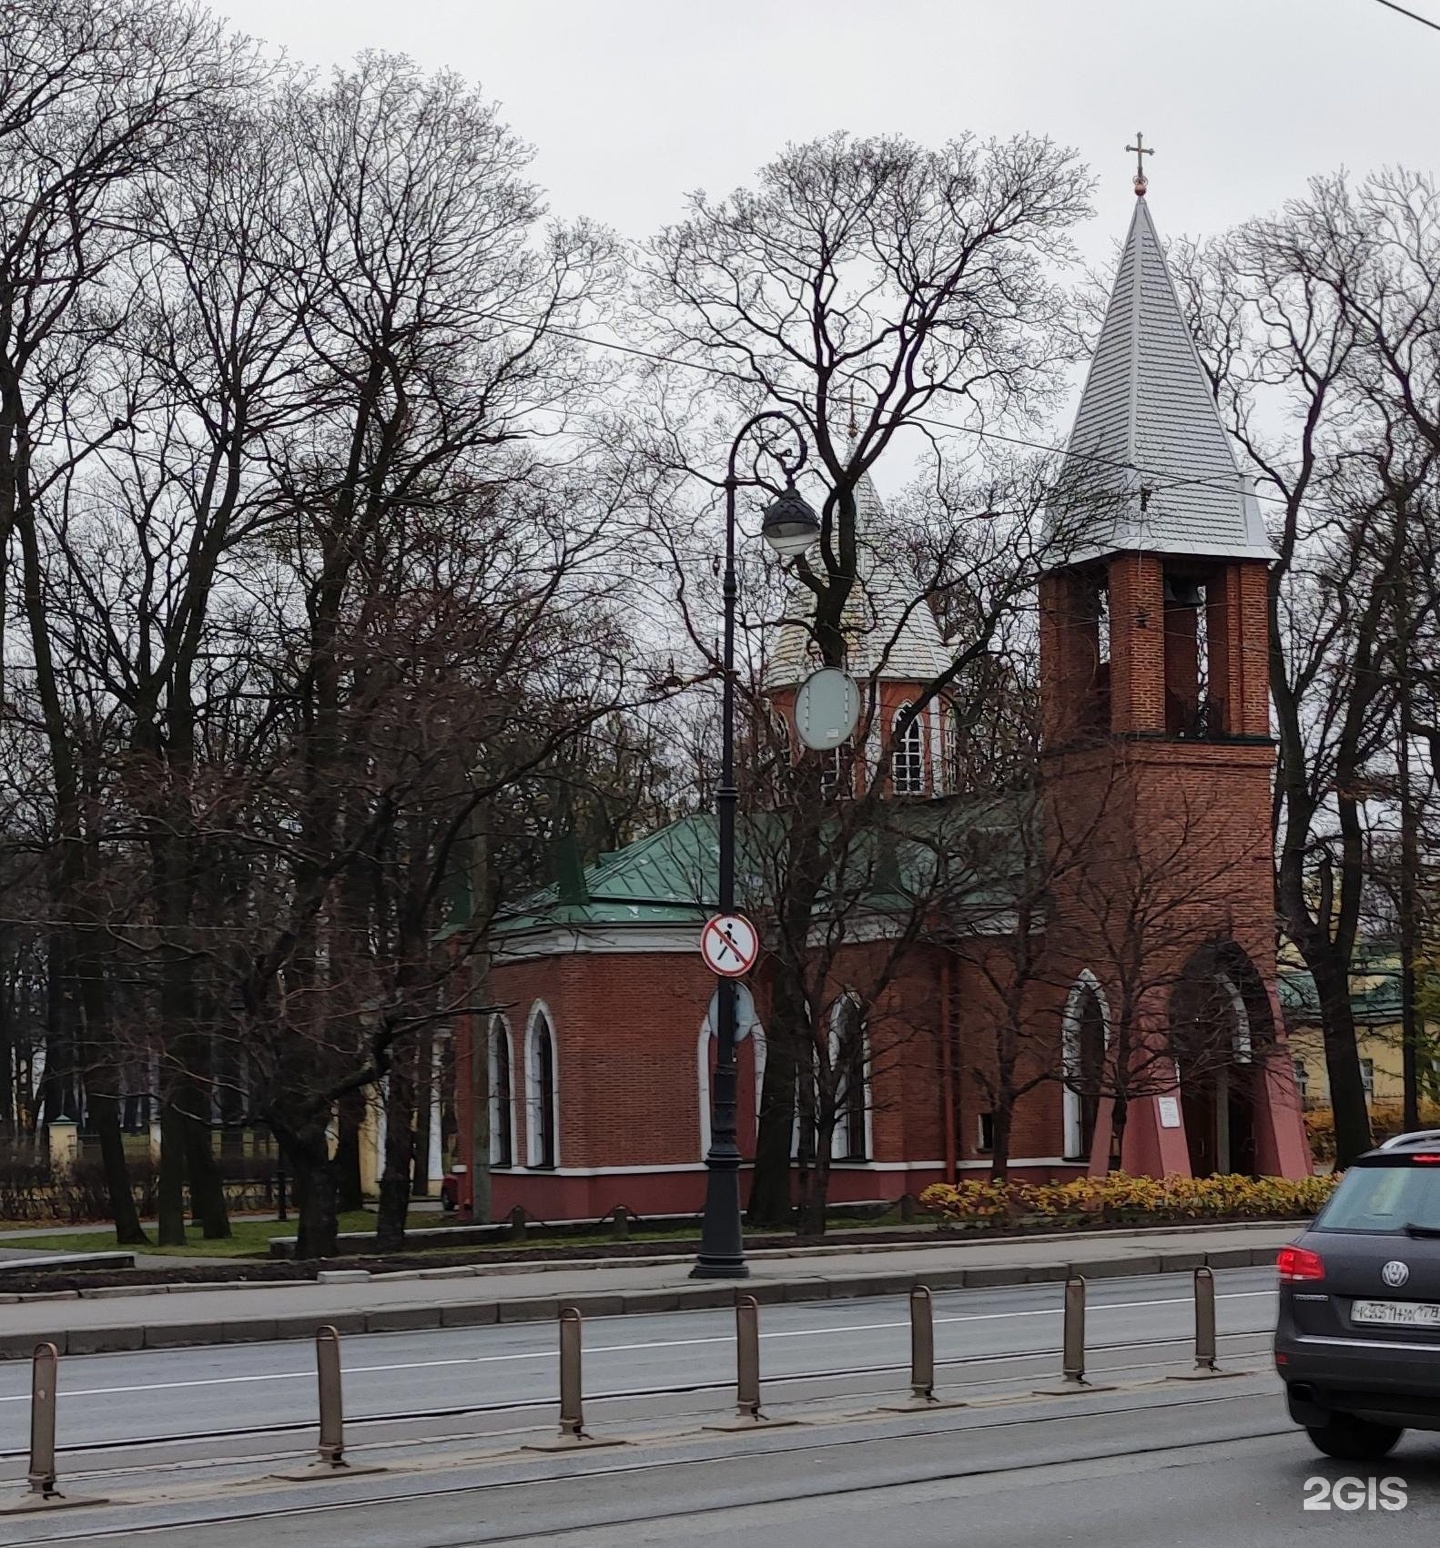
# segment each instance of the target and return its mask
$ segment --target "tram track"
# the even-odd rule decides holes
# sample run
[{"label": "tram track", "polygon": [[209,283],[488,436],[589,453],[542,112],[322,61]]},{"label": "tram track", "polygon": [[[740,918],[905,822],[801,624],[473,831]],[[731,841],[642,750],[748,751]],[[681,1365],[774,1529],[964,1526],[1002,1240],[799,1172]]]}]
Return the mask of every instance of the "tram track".
[{"label": "tram track", "polygon": [[[72,1517],[76,1530],[23,1538],[26,1547],[135,1540],[146,1536],[174,1539],[183,1535],[231,1526],[259,1527],[266,1523],[467,1498],[510,1498],[521,1491],[706,1468],[734,1456],[733,1449],[718,1455],[712,1445],[703,1455],[648,1457],[611,1453],[602,1461],[576,1468],[539,1462],[522,1477],[480,1479],[376,1494],[367,1488],[364,1498],[326,1498],[253,1509],[216,1511],[175,1521],[112,1525],[91,1532]],[[964,1478],[1025,1474],[1054,1466],[1054,1458],[1044,1457],[1028,1462],[976,1460],[962,1466],[911,1467],[877,1485],[872,1479],[839,1484],[831,1474],[769,1494],[755,1493],[750,1503],[764,1504],[776,1499],[841,1496]],[[1185,1409],[1221,1410],[1225,1405],[1256,1400],[1253,1391],[1208,1392],[1191,1389],[1168,1400],[1107,1406],[1102,1413],[1106,1420]],[[780,1442],[787,1457],[830,1456],[874,1443],[873,1433],[808,1435],[793,1430]],[[1120,1456],[1145,1456],[1177,1449],[1174,1439],[1159,1438],[1138,1444],[1126,1440],[1067,1448],[1070,1462],[1097,1462]],[[986,1411],[984,1434],[1055,1423],[1068,1424],[1098,1417],[1095,1411],[1045,1416],[1029,1413],[1001,1417]],[[628,1516],[608,1514],[575,1528],[547,1528],[541,1536],[558,1540],[598,1525],[613,1529],[656,1523],[652,1512]],[[1293,1433],[1293,1427],[1277,1418],[1275,1423],[1249,1427],[1194,1444],[1218,1444],[1259,1440]],[[966,1410],[939,1411],[934,1424],[914,1434],[963,1433],[974,1428],[964,1417]],[[534,1527],[474,1539],[474,1546],[536,1540]],[[730,1507],[720,1504],[685,1508],[688,1517]]]}]

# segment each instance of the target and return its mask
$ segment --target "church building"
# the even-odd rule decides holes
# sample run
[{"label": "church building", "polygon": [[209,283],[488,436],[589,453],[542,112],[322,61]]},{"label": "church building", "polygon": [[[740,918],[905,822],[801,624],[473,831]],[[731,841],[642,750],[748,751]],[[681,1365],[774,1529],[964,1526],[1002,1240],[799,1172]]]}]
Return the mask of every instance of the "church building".
[{"label": "church building", "polygon": [[[916,945],[895,981],[867,1008],[866,1053],[848,1083],[831,1148],[831,1201],[887,1200],[991,1169],[995,1135],[992,1065],[1004,996],[995,963],[1013,960],[1016,929],[1042,932],[1044,970],[1019,988],[1031,1068],[1045,1052],[1049,1069],[1015,1101],[1008,1145],[1010,1175],[1061,1180],[1119,1166],[1131,1173],[1306,1175],[1311,1166],[1276,989],[1270,822],[1267,571],[1272,557],[1256,497],[1223,427],[1137,177],[1137,201],[1052,512],[1052,557],[1039,591],[1043,772],[1030,812],[1047,878],[1043,916],[989,897],[950,938]],[[517,1205],[541,1220],[598,1218],[621,1204],[638,1215],[698,1211],[704,1197],[713,1043],[708,1010],[716,982],[699,956],[700,926],[714,911],[717,863],[714,816],[682,818],[542,894],[493,933],[489,1026],[456,1028],[458,1161],[469,1168],[471,1038],[487,1031],[492,1199],[496,1217]],[[855,491],[863,557],[854,593],[850,669],[876,706],[870,737],[826,767],[824,799],[843,802],[877,782],[902,823],[954,822],[950,708],[937,698],[897,741],[889,729],[953,658],[932,612],[863,538],[883,527],[884,510],[867,473]],[[745,986],[740,1063],[740,1150],[752,1155],[765,1066],[768,989],[764,952]],[[803,623],[781,628],[766,665],[764,688],[777,716],[793,717],[796,688],[814,666]],[[909,1033],[885,1043],[885,1027],[903,1014]],[[888,648],[867,656],[864,639],[886,640]],[[835,1006],[846,1004],[841,960]]]}]

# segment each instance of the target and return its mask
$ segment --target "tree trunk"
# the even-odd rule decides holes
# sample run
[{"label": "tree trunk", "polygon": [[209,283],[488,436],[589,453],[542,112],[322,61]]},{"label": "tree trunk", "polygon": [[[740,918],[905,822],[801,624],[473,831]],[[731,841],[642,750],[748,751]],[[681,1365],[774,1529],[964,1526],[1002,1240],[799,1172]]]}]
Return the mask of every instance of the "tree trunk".
[{"label": "tree trunk", "polygon": [[380,1183],[376,1235],[377,1252],[395,1252],[403,1249],[411,1186],[412,1162],[415,1051],[410,1047],[398,1051],[390,1068],[386,1101],[385,1163]]},{"label": "tree trunk", "polygon": [[1109,1171],[1120,1170],[1123,1162],[1123,1141],[1128,1118],[1128,1099],[1124,1093],[1117,1093],[1113,1100]]},{"label": "tree trunk", "polygon": [[414,1107],[415,1116],[412,1163],[411,1195],[416,1199],[429,1197],[429,1159],[433,1114],[433,1101],[435,1077],[433,1032],[427,1030],[419,1040],[416,1056],[416,1075]]},{"label": "tree trunk", "polygon": [[184,1137],[187,1171],[190,1182],[191,1206],[194,1219],[201,1226],[204,1240],[228,1239],[232,1234],[229,1222],[222,1175],[213,1147],[211,1124],[193,1113],[187,1113],[184,1118]]},{"label": "tree trunk", "polygon": [[157,1208],[158,1216],[157,1240],[161,1246],[184,1246],[186,1242],[184,1202],[186,1136],[183,1115],[177,1111],[169,1096],[161,1098],[161,1152],[159,1172]]},{"label": "tree trunk", "polygon": [[793,1223],[791,1188],[791,1164],[795,1117],[796,1063],[792,1036],[784,1032],[777,1021],[769,1034],[747,1221],[753,1227],[789,1228]]},{"label": "tree trunk", "polygon": [[828,1191],[831,1174],[831,1161],[835,1121],[833,1115],[828,1120],[816,1117],[814,1154],[801,1169],[796,1232],[802,1237],[823,1238],[827,1223]]},{"label": "tree trunk", "polygon": [[338,1219],[335,1170],[328,1153],[328,1141],[325,1126],[311,1127],[304,1135],[281,1138],[282,1149],[290,1162],[299,1217],[295,1253],[297,1259],[310,1260],[336,1257],[338,1252]]},{"label": "tree trunk", "polygon": [[364,1206],[361,1167],[361,1137],[366,1109],[366,1095],[362,1089],[347,1094],[338,1104],[338,1140],[334,1163],[338,1211],[342,1213],[360,1211]]},{"label": "tree trunk", "polygon": [[1349,990],[1349,976],[1344,963],[1335,960],[1335,952],[1321,949],[1312,956],[1301,942],[1301,950],[1315,982],[1321,1010],[1325,1056],[1330,1087],[1335,1134],[1335,1167],[1341,1170],[1371,1146],[1372,1136],[1359,1062],[1357,1037]]},{"label": "tree trunk", "polygon": [[1015,1098],[1013,1092],[1002,1086],[995,1095],[992,1113],[992,1156],[990,1174],[992,1182],[1003,1182],[1007,1180],[1011,1154]]},{"label": "tree trunk", "polygon": [[108,1071],[103,1071],[92,1062],[87,1082],[87,1091],[92,1125],[98,1137],[112,1219],[114,1223],[117,1245],[149,1245],[149,1239],[142,1227],[130,1184],[117,1103]]}]

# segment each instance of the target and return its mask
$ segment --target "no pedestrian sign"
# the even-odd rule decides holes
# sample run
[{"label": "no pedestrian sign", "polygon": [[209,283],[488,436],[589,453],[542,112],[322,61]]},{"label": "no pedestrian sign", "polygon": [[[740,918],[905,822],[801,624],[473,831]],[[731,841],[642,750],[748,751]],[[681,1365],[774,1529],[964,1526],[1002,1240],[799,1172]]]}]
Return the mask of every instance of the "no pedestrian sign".
[{"label": "no pedestrian sign", "polygon": [[706,922],[702,932],[701,951],[705,962],[712,972],[723,977],[738,977],[749,971],[757,959],[759,947],[758,932],[749,920],[738,914],[718,915]]}]

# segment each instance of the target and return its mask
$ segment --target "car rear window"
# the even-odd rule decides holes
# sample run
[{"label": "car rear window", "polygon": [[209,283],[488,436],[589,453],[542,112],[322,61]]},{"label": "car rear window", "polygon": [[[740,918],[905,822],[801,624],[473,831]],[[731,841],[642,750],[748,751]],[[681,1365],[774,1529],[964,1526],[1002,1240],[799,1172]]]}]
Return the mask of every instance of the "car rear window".
[{"label": "car rear window", "polygon": [[1339,1231],[1362,1231],[1400,1234],[1410,1224],[1440,1231],[1440,1165],[1415,1166],[1403,1165],[1355,1166],[1348,1170],[1315,1221],[1315,1229]]}]

